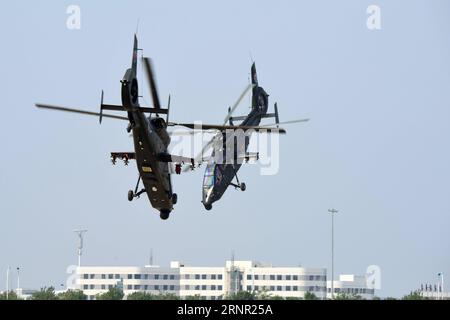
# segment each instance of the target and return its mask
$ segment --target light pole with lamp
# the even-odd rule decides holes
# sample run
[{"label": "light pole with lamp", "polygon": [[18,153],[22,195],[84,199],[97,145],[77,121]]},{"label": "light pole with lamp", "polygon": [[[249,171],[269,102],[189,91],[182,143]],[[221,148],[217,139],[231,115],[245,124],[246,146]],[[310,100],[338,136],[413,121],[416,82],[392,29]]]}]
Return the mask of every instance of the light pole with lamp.
[{"label": "light pole with lamp", "polygon": [[328,211],[331,215],[332,220],[331,237],[331,262],[331,299],[334,299],[334,216],[337,212],[338,214],[338,210],[334,209],[329,209]]}]

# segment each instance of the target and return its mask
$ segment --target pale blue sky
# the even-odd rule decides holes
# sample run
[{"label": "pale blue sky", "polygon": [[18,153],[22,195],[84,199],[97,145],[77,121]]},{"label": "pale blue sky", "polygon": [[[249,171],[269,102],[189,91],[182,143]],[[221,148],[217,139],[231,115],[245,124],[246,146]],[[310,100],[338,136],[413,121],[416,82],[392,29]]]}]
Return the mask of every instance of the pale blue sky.
[{"label": "pale blue sky", "polygon": [[[450,273],[450,201],[449,192],[450,170],[450,58],[448,1],[405,0],[391,1],[374,0],[310,1],[126,1],[18,1],[3,3],[0,13],[2,109],[0,173],[0,253],[0,290],[5,288],[6,265],[22,267],[22,286],[32,288],[65,282],[65,267],[76,262],[76,237],[72,230],[80,225],[88,229],[83,261],[90,265],[144,265],[152,247],[158,264],[165,265],[177,259],[193,265],[222,265],[234,249],[237,259],[250,259],[284,265],[330,267],[330,218],[326,210],[331,207],[341,210],[336,218],[335,272],[363,274],[368,265],[378,264],[382,272],[382,296],[400,296],[426,282],[435,284],[438,272]],[[172,120],[220,123],[231,105],[248,82],[251,52],[257,64],[260,83],[270,95],[271,102],[278,101],[282,120],[310,117],[311,123],[288,127],[288,135],[281,137],[281,167],[278,176],[260,176],[257,165],[241,169],[239,178],[248,185],[245,193],[229,190],[209,214],[200,203],[203,170],[176,178],[172,181],[180,199],[170,220],[163,223],[144,197],[130,204],[126,199],[126,191],[136,185],[136,167],[110,166],[108,152],[133,149],[123,122],[107,120],[99,127],[98,119],[33,109],[34,102],[58,103],[97,110],[102,88],[107,102],[120,103],[120,80],[130,63],[132,37],[139,17],[140,46],[154,61],[162,100],[172,93]],[[377,3],[382,9],[382,31],[369,31],[366,27],[366,7]],[[71,4],[79,4],[82,11],[81,31],[66,30],[66,7]]]}]

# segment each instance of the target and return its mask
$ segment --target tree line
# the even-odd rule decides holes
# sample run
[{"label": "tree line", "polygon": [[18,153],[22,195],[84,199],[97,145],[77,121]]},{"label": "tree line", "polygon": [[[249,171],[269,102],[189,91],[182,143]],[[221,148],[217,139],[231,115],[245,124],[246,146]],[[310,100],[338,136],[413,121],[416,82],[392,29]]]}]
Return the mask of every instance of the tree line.
[{"label": "tree line", "polygon": [[[175,294],[171,293],[163,293],[155,294],[142,291],[134,292],[126,296],[121,288],[116,286],[111,288],[106,292],[95,296],[96,300],[128,300],[181,300],[181,298]],[[280,296],[270,294],[266,291],[251,292],[247,291],[240,291],[236,293],[227,295],[223,298],[226,300],[320,300],[314,293],[306,292],[303,298],[297,297],[292,297],[284,298]],[[88,298],[82,290],[74,290],[70,289],[64,292],[56,294],[54,287],[45,287],[38,291],[33,293],[30,298],[32,300],[87,300]],[[364,300],[363,296],[352,294],[341,293],[334,296],[334,300]],[[404,296],[400,300],[427,300],[428,298],[422,296],[419,291],[413,291]],[[0,294],[0,300],[24,300],[11,290],[8,295],[4,292]],[[199,295],[183,297],[184,300],[202,300],[206,298]],[[388,297],[383,300],[397,300],[396,298]],[[374,297],[373,300],[382,300],[378,297]]]}]

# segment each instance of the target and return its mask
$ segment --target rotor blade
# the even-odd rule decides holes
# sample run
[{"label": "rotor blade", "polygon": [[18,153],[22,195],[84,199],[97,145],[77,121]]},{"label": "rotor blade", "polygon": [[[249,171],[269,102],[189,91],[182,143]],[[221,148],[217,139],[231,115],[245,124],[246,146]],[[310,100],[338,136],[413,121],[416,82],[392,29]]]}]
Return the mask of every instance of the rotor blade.
[{"label": "rotor blade", "polygon": [[235,110],[239,105],[245,96],[254,86],[253,84],[249,84],[242,93],[239,97],[238,99],[230,110],[226,117],[225,116],[224,123],[223,122],[224,126],[232,116]]},{"label": "rotor blade", "polygon": [[[280,125],[289,124],[305,122],[307,122],[311,119],[297,119],[299,120],[294,120],[282,122],[278,123],[279,126]],[[266,126],[272,126],[276,125],[278,124],[277,123],[271,123],[273,124],[269,124]],[[265,127],[266,125],[262,126]]]},{"label": "rotor blade", "polygon": [[155,109],[160,109],[161,107],[157,89],[156,87],[156,83],[153,72],[152,64],[150,59],[144,56],[143,60],[145,68],[146,75],[149,82],[150,89],[150,93],[151,93],[154,106]]},{"label": "rotor blade", "polygon": [[[35,104],[36,107],[44,109],[47,109],[59,111],[69,112],[87,115],[96,116],[100,116],[100,113],[99,113],[88,111],[77,109],[68,108],[59,106],[42,104]],[[114,115],[103,114],[103,117],[116,119],[129,121],[127,117],[118,116]]]},{"label": "rotor blade", "polygon": [[282,134],[286,133],[285,129],[265,126],[264,127],[258,126],[237,126],[217,125],[203,124],[199,125],[199,124],[177,123],[171,123],[168,125],[177,126],[183,126],[187,128],[198,130],[209,130],[213,129],[221,131],[228,130],[240,130],[238,129],[247,130],[256,130],[254,131],[266,130],[278,132]]}]

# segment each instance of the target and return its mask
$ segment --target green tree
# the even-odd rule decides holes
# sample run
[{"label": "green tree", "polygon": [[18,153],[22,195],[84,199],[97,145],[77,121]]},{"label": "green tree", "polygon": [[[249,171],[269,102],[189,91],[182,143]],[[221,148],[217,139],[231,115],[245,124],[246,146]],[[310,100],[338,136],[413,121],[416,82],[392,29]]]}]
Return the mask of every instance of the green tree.
[{"label": "green tree", "polygon": [[413,291],[409,293],[411,294],[406,295],[401,299],[404,300],[427,300],[427,298],[422,296],[420,292],[418,291]]},{"label": "green tree", "polygon": [[31,300],[58,300],[58,298],[55,293],[54,287],[42,287],[40,291],[33,293],[31,297]]},{"label": "green tree", "polygon": [[252,292],[246,291],[239,291],[233,294],[230,294],[226,296],[226,300],[256,300],[256,294]]},{"label": "green tree", "polygon": [[106,292],[102,294],[97,295],[96,299],[99,300],[122,300],[124,296],[124,294],[122,290],[116,286],[115,286],[111,288]]},{"label": "green tree", "polygon": [[339,294],[335,295],[335,298],[333,299],[338,300],[364,300],[362,296],[354,294],[338,293]]},{"label": "green tree", "polygon": [[[11,291],[8,292],[8,300],[23,300],[23,299],[19,297],[16,293],[16,292],[11,290]],[[7,296],[6,292],[2,292],[4,293],[0,293],[0,300],[7,300]]]},{"label": "green tree", "polygon": [[285,300],[303,300],[303,298],[299,297],[286,297]]},{"label": "green tree", "polygon": [[150,293],[139,291],[138,292],[134,292],[128,295],[127,296],[127,300],[158,300],[156,295]]},{"label": "green tree", "polygon": [[185,299],[186,300],[205,300],[205,297],[203,297],[197,294],[197,295],[190,296],[186,296]]},{"label": "green tree", "polygon": [[267,289],[267,288],[264,287],[263,289],[256,292],[255,295],[256,300],[270,300],[272,295],[271,295]]},{"label": "green tree", "polygon": [[157,300],[179,300],[180,298],[176,294],[172,293],[161,293],[158,295],[156,295]]},{"label": "green tree", "polygon": [[310,292],[306,292],[304,296],[304,300],[318,300],[318,298],[314,293]]},{"label": "green tree", "polygon": [[61,293],[57,295],[58,299],[63,300],[87,300],[87,296],[84,294],[82,290],[72,290],[70,289],[65,292]]}]

